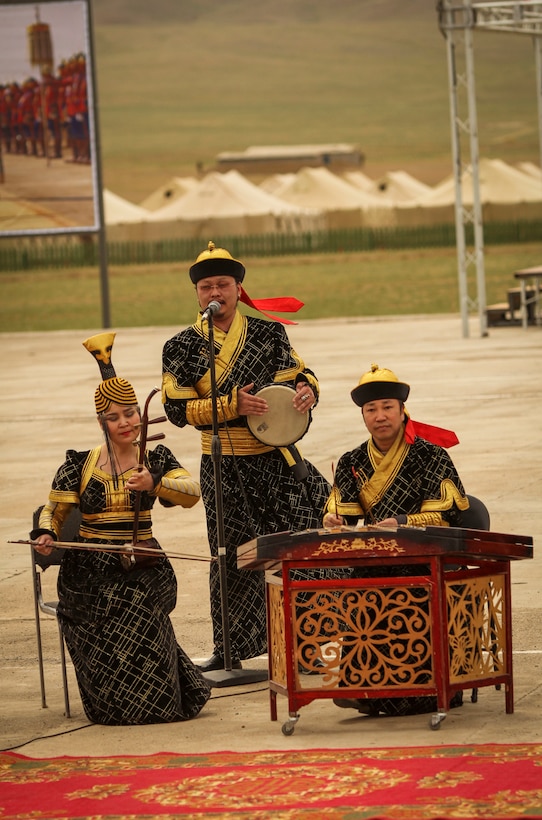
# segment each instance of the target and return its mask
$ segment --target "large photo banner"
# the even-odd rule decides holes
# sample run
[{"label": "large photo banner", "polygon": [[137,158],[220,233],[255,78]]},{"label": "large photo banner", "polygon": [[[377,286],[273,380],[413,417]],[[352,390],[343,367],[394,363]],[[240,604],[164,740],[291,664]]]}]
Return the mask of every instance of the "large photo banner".
[{"label": "large photo banner", "polygon": [[99,212],[97,200],[97,169],[92,78],[92,55],[88,0],[56,0],[34,3],[0,1],[0,236],[63,234],[97,231],[99,227]]}]

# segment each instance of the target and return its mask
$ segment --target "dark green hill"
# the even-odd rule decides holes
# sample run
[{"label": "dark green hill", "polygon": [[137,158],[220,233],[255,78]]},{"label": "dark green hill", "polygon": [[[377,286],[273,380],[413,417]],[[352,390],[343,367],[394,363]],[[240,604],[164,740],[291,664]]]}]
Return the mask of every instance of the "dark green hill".
[{"label": "dark green hill", "polygon": [[[193,174],[198,163],[210,169],[220,151],[240,151],[251,145],[345,142],[358,144],[367,159],[365,171],[374,177],[385,170],[405,169],[428,182],[437,182],[451,171],[448,85],[445,46],[438,27],[435,5],[431,0],[276,0],[272,3],[237,0],[94,0],[99,101],[105,186],[137,203],[172,176]],[[539,161],[535,71],[531,40],[517,35],[475,34],[476,81],[481,155],[511,161]]]},{"label": "dark green hill", "polygon": [[422,15],[435,8],[430,0],[274,0],[268,3],[257,0],[152,0],[94,0],[96,20],[101,24],[135,24],[207,21],[223,25],[278,22],[287,23],[310,23],[332,21],[361,22],[369,20],[387,20]]}]

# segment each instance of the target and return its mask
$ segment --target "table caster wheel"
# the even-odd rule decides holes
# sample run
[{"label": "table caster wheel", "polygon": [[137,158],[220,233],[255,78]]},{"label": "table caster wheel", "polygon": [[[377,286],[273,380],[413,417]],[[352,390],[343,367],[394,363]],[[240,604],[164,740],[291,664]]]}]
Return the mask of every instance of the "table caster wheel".
[{"label": "table caster wheel", "polygon": [[440,729],[441,723],[446,719],[446,715],[447,714],[443,713],[432,714],[430,720],[430,728],[435,731]]},{"label": "table caster wheel", "polygon": [[285,736],[289,736],[293,735],[297,721],[299,720],[299,713],[290,712],[288,720],[282,725],[282,732]]}]

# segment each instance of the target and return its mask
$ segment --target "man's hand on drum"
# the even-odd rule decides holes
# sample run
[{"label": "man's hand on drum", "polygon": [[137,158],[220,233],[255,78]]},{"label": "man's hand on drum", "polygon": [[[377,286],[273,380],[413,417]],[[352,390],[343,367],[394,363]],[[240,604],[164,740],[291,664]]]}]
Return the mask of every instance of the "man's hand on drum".
[{"label": "man's hand on drum", "polygon": [[237,411],[240,416],[247,415],[255,415],[259,416],[265,414],[268,410],[268,403],[262,398],[252,394],[250,391],[254,388],[254,382],[238,389],[237,402]]},{"label": "man's hand on drum", "polygon": [[315,398],[313,390],[307,382],[301,382],[296,385],[296,393],[293,402],[294,408],[300,412],[304,413],[309,411],[315,403]]}]

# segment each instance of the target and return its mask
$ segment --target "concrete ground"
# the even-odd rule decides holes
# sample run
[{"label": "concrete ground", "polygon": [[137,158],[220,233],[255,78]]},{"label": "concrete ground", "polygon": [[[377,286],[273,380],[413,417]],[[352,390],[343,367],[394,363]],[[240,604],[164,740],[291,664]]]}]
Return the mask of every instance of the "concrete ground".
[{"label": "concrete ground", "polygon": [[[512,565],[515,714],[505,715],[504,692],[491,687],[480,689],[478,704],[469,702],[449,713],[439,732],[430,731],[427,716],[371,719],[321,700],[304,707],[293,736],[285,737],[280,730],[288,711],[286,698],[278,697],[279,720],[271,723],[267,683],[217,688],[199,718],[186,723],[139,727],[106,727],[88,724],[81,707],[72,668],[69,662],[72,718],[64,718],[56,625],[53,619],[42,616],[48,708],[41,708],[31,581],[29,547],[6,542],[27,537],[34,509],[46,499],[51,479],[67,448],[85,449],[101,441],[93,411],[93,395],[100,373],[80,342],[100,329],[46,333],[2,334],[2,365],[0,374],[1,498],[0,628],[2,671],[0,678],[0,745],[31,756],[148,754],[161,751],[185,753],[210,751],[538,742],[542,734],[542,559],[537,547],[542,538],[542,460],[539,455],[542,429],[541,328],[495,328],[483,339],[473,318],[469,338],[463,338],[458,315],[304,321],[288,330],[292,343],[321,381],[321,400],[312,425],[302,444],[303,453],[329,477],[340,455],[366,437],[359,413],[349,393],[372,362],[391,368],[412,387],[407,407],[414,419],[455,429],[461,443],[450,451],[468,492],[483,499],[490,510],[493,531],[534,536],[535,557]],[[206,563],[176,560],[180,592],[173,620],[179,642],[194,659],[206,658],[211,650]],[[178,329],[162,327],[119,330],[112,357],[118,374],[130,379],[142,399],[160,382],[162,344]],[[156,535],[166,549],[207,556],[203,505],[190,510],[157,508],[154,518]],[[179,430],[165,423],[166,442],[192,474],[198,474],[199,438],[194,429]],[[48,570],[44,578],[46,597],[55,598],[55,569]],[[245,663],[248,668],[264,669],[264,658]],[[158,396],[151,402],[151,413],[162,414]]]}]

